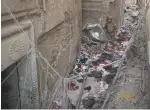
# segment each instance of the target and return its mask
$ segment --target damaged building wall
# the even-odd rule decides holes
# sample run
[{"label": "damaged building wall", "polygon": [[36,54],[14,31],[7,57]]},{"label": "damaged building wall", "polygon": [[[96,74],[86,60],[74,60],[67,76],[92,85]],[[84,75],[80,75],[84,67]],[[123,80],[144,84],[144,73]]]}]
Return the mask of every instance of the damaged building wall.
[{"label": "damaged building wall", "polygon": [[114,18],[113,19],[118,27],[120,27],[121,22],[122,24],[123,14],[124,0],[82,0],[83,4],[82,8],[83,12],[83,26],[87,24],[88,23],[101,23],[99,24],[104,25],[107,16],[110,15]]},{"label": "damaged building wall", "polygon": [[[24,34],[22,31],[21,33],[25,35],[24,39],[28,38],[29,39],[31,38],[30,37],[34,35],[36,47],[37,50],[45,57],[61,76],[65,76],[72,68],[73,65],[72,65],[76,58],[77,51],[80,41],[80,36],[81,32],[80,32],[82,24],[82,19],[81,0],[32,0],[34,1],[26,0],[2,0],[2,41],[3,43],[4,39],[7,41],[6,36],[8,39],[10,38],[14,39],[12,35],[19,35],[20,33],[19,28],[14,28],[15,32],[9,31],[5,29],[7,29],[11,30],[12,29],[11,25],[16,26],[16,22],[15,24],[13,18],[10,14],[9,11],[11,11],[16,18],[19,23],[24,26],[23,30],[28,33]],[[39,100],[41,100],[43,93],[48,89],[44,87],[48,87],[49,93],[51,92],[54,85],[57,79],[58,76],[54,76],[56,79],[52,79],[51,77],[46,75],[48,73],[40,66],[39,61],[46,67],[47,64],[40,59],[40,61],[37,57],[38,67],[37,71],[38,73],[38,85],[39,93],[38,95],[40,96]],[[30,22],[34,29],[35,30],[30,30],[30,28],[26,28],[26,22]],[[28,103],[21,107],[22,108],[30,108],[31,102],[27,101]],[[32,85],[27,85],[27,89],[25,93],[27,95],[30,91],[29,87],[32,87]],[[24,83],[25,77],[22,77],[23,80],[20,80],[20,84]],[[30,97],[25,97],[25,99],[29,99],[33,98],[32,96]],[[31,70],[28,75],[31,77]],[[50,70],[49,68],[50,73],[51,73],[55,72]],[[5,36],[3,32],[7,34]],[[20,72],[22,69],[19,68]],[[6,7],[6,3],[7,5],[9,7]],[[5,47],[1,47],[4,48],[5,51]],[[23,67],[24,63],[23,65],[20,67]],[[29,82],[29,80],[26,81]],[[9,66],[11,65],[6,65]]]},{"label": "damaged building wall", "polygon": [[[78,50],[78,48],[80,41],[80,37],[81,31],[80,33],[81,21],[81,13],[82,15],[81,8],[81,1],[79,0],[65,0],[61,2],[59,1],[61,0],[55,0],[51,1],[47,1],[46,4],[46,12],[44,12],[44,16],[45,22],[43,27],[45,28],[45,33],[39,37],[38,42],[38,48],[42,53],[42,54],[50,63],[57,72],[63,77],[64,77],[72,70],[74,61],[75,61]],[[51,95],[52,90],[56,81],[58,77],[54,71],[50,68],[48,68],[49,73],[53,75],[54,79],[49,75],[43,73],[46,71],[43,72],[42,66],[39,65],[39,70],[40,90],[41,102],[42,108],[44,105],[45,107],[47,102],[44,102],[47,100],[46,97],[49,98]],[[60,18],[60,22],[58,22],[54,25],[52,29],[51,28],[51,24],[56,18]],[[47,64],[43,63],[45,68],[46,66],[47,68]],[[51,16],[55,16],[56,17],[51,17]],[[52,19],[52,22],[49,20]],[[46,91],[46,94],[42,94],[45,93]]]},{"label": "damaged building wall", "polygon": [[[31,54],[27,56],[28,52],[30,51],[31,47],[29,40],[29,39],[32,40],[35,34],[33,28],[32,19],[34,16],[38,16],[39,13],[38,2],[37,0],[32,1],[8,0],[2,0],[2,12],[1,16],[2,30],[1,40],[2,46],[2,68],[2,73],[5,77],[2,78],[2,89],[4,89],[4,85],[9,87],[9,89],[5,88],[9,92],[4,92],[5,96],[7,96],[7,98],[3,98],[2,101],[3,102],[2,108],[7,108],[5,109],[14,108],[12,109],[21,108],[34,108],[32,100],[33,99],[35,98],[33,94],[37,95],[33,91],[32,84],[34,84],[32,81],[32,74],[33,70],[31,65],[31,61],[35,60],[29,58],[33,58]],[[16,95],[16,91],[18,91],[18,95]],[[15,105],[11,103],[16,102]],[[38,31],[40,32],[40,28]],[[36,71],[33,72],[36,73]],[[22,57],[25,56],[27,57]],[[34,67],[36,66],[35,64]],[[8,98],[9,100],[6,99]]]}]

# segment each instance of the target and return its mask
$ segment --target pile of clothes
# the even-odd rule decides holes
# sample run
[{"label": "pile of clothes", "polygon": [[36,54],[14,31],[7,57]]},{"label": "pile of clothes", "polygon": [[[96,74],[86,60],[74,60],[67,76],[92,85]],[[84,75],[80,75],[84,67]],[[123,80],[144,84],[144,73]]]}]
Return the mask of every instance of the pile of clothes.
[{"label": "pile of clothes", "polygon": [[[77,62],[75,67],[74,69],[74,73],[79,74],[84,74],[82,73],[87,72],[90,74],[86,75],[90,78],[95,78],[95,86],[89,85],[84,88],[84,91],[82,99],[81,108],[92,108],[97,101],[100,102],[100,101],[103,102],[104,100],[104,96],[106,92],[106,91],[111,83],[117,72],[120,60],[124,54],[125,50],[129,44],[131,37],[135,31],[137,27],[137,18],[139,13],[140,12],[136,11],[136,6],[135,8],[131,8],[125,9],[127,12],[124,19],[125,19],[125,23],[118,32],[116,36],[115,37],[115,47],[113,47],[111,46],[111,42],[108,42],[108,48],[109,49],[105,50],[105,43],[97,41],[99,43],[88,45],[89,40],[88,42],[83,41],[85,42],[81,45],[81,51],[77,58]],[[92,37],[95,38],[95,36]]]},{"label": "pile of clothes", "polygon": [[[73,70],[69,75],[69,77],[78,76],[80,76],[69,80],[68,86],[68,90],[73,91],[77,91],[82,88],[78,85],[83,83],[85,75],[88,77],[87,81],[95,81],[93,82],[89,82],[92,83],[83,88],[83,96],[78,98],[81,98],[81,104],[80,108],[94,108],[94,105],[98,102],[99,104],[104,102],[105,97],[105,93],[109,86],[112,82],[118,70],[118,68],[120,64],[120,60],[125,53],[124,52],[128,45],[132,35],[135,31],[137,26],[137,18],[139,13],[136,10],[136,8],[131,8],[127,7],[129,8],[125,8],[125,17],[124,24],[118,32],[115,37],[114,45],[113,47],[111,42],[103,42],[104,36],[103,30],[102,27],[97,24],[92,25],[85,27],[86,28],[84,30],[88,33],[86,37],[88,38],[83,40],[85,41],[83,43],[82,41],[81,49],[77,57],[77,59]],[[75,104],[71,104],[74,105],[71,107],[75,108]],[[107,45],[107,49],[105,48],[106,46],[104,45]],[[59,105],[59,104],[60,103],[56,104]]]}]

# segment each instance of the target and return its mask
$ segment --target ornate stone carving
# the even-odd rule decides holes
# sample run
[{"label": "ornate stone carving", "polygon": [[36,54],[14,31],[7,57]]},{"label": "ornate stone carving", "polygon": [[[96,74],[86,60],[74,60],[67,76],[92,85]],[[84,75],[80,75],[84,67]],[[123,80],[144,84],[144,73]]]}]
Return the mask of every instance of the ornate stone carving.
[{"label": "ornate stone carving", "polygon": [[8,55],[9,53],[9,57],[13,60],[16,60],[23,56],[25,53],[25,49],[24,42],[23,41],[19,39],[20,40],[16,40],[12,41],[12,43],[10,45]]}]

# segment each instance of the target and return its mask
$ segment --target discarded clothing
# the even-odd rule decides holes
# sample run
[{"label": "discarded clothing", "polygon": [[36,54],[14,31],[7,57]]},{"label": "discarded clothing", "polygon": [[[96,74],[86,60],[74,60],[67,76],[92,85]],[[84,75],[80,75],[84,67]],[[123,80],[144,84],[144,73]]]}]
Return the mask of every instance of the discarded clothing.
[{"label": "discarded clothing", "polygon": [[105,76],[104,81],[106,81],[107,84],[111,84],[113,80],[113,78],[114,78],[116,74],[112,73],[113,74],[107,74],[109,75]]},{"label": "discarded clothing", "polygon": [[105,81],[101,81],[97,83],[96,83],[94,87],[92,87],[91,92],[90,90],[89,94],[94,96],[94,97],[96,101],[98,97],[104,95],[104,93],[108,87],[108,85]]},{"label": "discarded clothing", "polygon": [[76,64],[78,68],[82,69],[81,68],[81,64],[77,63],[79,64]]},{"label": "discarded clothing", "polygon": [[72,109],[76,109],[76,106],[75,105],[71,103],[71,107]]},{"label": "discarded clothing", "polygon": [[83,83],[84,79],[78,79],[76,80],[80,83]]},{"label": "discarded clothing", "polygon": [[89,87],[85,87],[84,90],[90,91],[91,90],[91,86],[87,86]]},{"label": "discarded clothing", "polygon": [[102,71],[94,71],[90,72],[93,74],[93,77],[98,78],[102,78]]},{"label": "discarded clothing", "polygon": [[114,67],[111,65],[103,67],[105,70],[111,73],[116,73],[118,68],[119,67]]},{"label": "discarded clothing", "polygon": [[110,60],[112,61],[113,59],[113,54],[106,53],[102,53],[100,57],[99,56],[99,61]]},{"label": "discarded clothing", "polygon": [[97,61],[92,61],[92,65],[94,66],[98,66],[99,64],[99,62]]},{"label": "discarded clothing", "polygon": [[89,77],[93,77],[93,76],[92,72],[91,74],[86,75]]},{"label": "discarded clothing", "polygon": [[88,58],[82,58],[84,59],[80,59],[80,61],[83,65],[84,64],[87,62]]},{"label": "discarded clothing", "polygon": [[135,18],[139,15],[139,12],[137,11],[133,11],[131,14],[132,17]]},{"label": "discarded clothing", "polygon": [[82,104],[84,105],[84,108],[93,108],[91,107],[95,104],[95,100],[94,97],[88,96],[88,97],[82,100]]},{"label": "discarded clothing", "polygon": [[75,90],[79,88],[79,86],[77,86],[77,84],[75,80],[71,80],[73,81],[69,81],[71,82],[69,83],[68,84],[69,87],[67,87],[71,90]]},{"label": "discarded clothing", "polygon": [[60,109],[60,107],[56,102],[52,102],[52,106],[51,104],[50,107],[52,109]]}]

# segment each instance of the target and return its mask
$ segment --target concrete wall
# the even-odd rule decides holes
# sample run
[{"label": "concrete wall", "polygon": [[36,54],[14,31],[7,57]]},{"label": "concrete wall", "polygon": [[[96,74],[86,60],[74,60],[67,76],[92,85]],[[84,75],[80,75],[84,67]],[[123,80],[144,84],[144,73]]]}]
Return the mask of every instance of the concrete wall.
[{"label": "concrete wall", "polygon": [[124,0],[82,0],[83,2],[83,25],[84,25],[88,23],[101,23],[99,24],[104,25],[106,20],[106,18],[108,15],[112,16],[114,21],[119,28],[120,26],[122,21],[121,21],[123,16],[123,12]]},{"label": "concrete wall", "polygon": [[[45,57],[61,76],[64,76],[72,69],[73,65],[72,65],[76,58],[77,50],[78,52],[78,47],[80,42],[81,32],[80,32],[82,24],[82,19],[81,0],[10,0],[2,0],[2,15],[1,13],[2,21],[2,44],[5,40],[6,43],[9,39],[11,42],[14,38],[14,36],[20,35],[19,27],[14,23],[13,16],[9,16],[11,15],[7,12],[11,11],[23,28],[25,32],[25,35],[22,31],[23,36],[21,40],[26,44],[30,41],[28,40],[23,40],[26,39],[31,39],[34,35],[36,47],[37,50]],[[58,77],[59,76],[55,75],[55,79],[52,79],[43,68],[42,69],[40,64],[39,64],[39,59],[37,59],[38,80],[39,92],[39,100],[41,100],[42,95],[48,88],[48,94],[49,92],[48,96],[52,90],[53,87]],[[11,64],[7,63],[6,64],[4,60],[5,66],[5,67],[9,67],[9,66],[20,59],[21,59],[24,54],[18,54],[18,58],[11,63]],[[25,26],[30,22],[33,27],[34,30],[32,30],[29,28],[27,28],[31,26]],[[19,68],[19,72],[23,73],[24,69],[23,71],[24,64]],[[30,108],[30,101],[26,106],[22,106],[22,108]],[[4,48],[9,47],[9,43],[6,45],[2,46],[3,50],[7,50]],[[52,69],[48,68],[50,73],[54,75],[54,73]],[[30,91],[30,87],[27,87],[26,94]],[[43,63],[46,63],[41,61],[40,62],[42,62],[46,69],[47,65]],[[29,76],[31,77],[31,70],[30,68]],[[42,102],[39,106],[43,105],[43,101],[39,101]],[[26,46],[28,51],[30,46]],[[8,63],[10,60],[9,55],[8,58]],[[2,56],[2,60],[4,57],[6,56]],[[24,82],[24,79],[20,83]],[[24,76],[23,75],[23,79],[26,77]],[[7,51],[5,51],[6,53],[7,55]],[[7,68],[4,69],[7,70]],[[27,82],[29,81],[28,79]],[[33,85],[28,85],[31,86]]]}]

